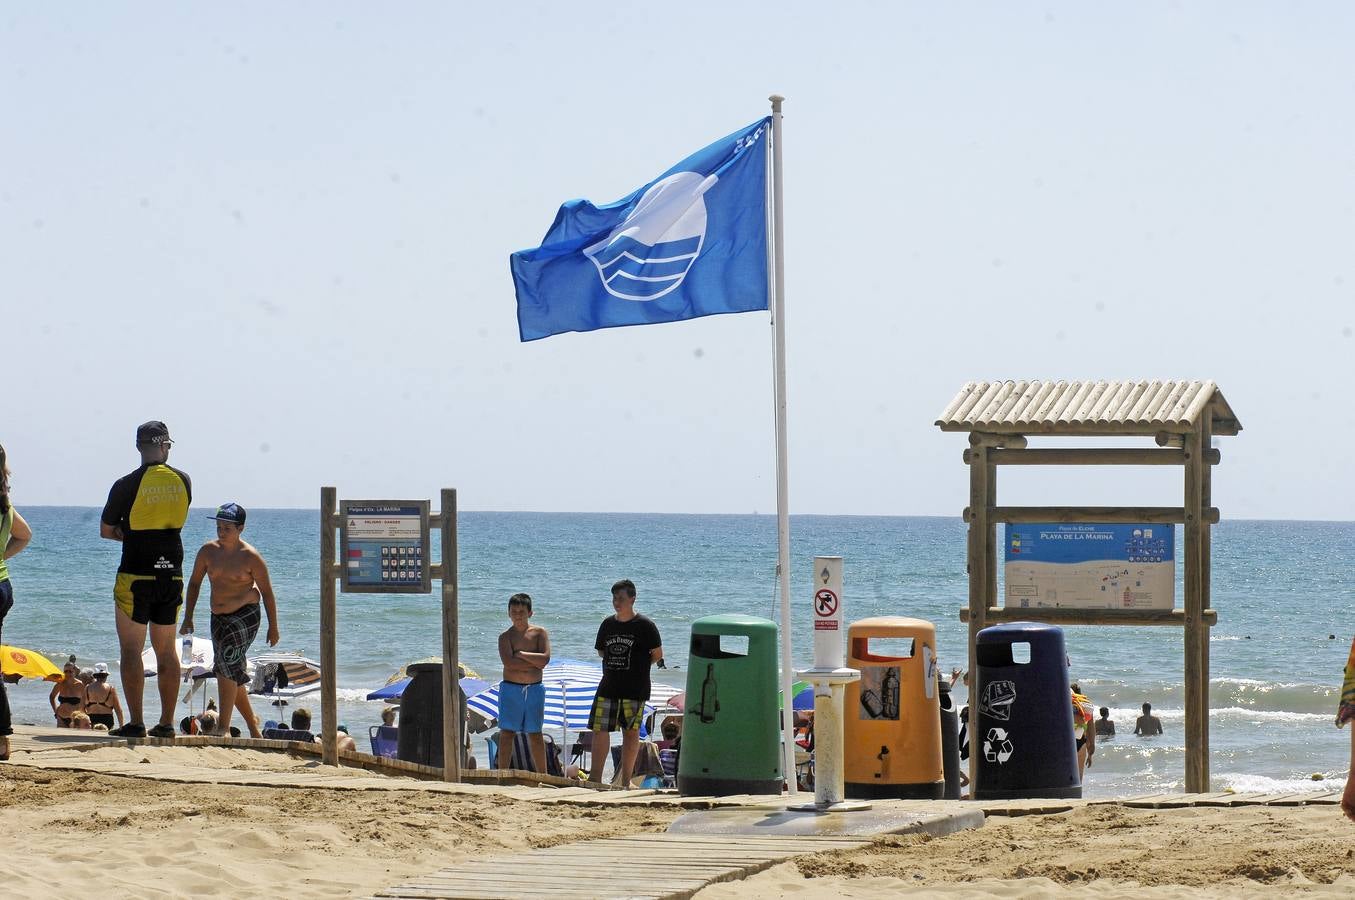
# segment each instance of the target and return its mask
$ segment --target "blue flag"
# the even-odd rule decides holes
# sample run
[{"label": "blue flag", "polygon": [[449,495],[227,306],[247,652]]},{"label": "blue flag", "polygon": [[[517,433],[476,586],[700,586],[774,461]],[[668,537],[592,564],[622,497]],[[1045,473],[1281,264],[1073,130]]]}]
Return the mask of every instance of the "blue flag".
[{"label": "blue flag", "polygon": [[511,254],[510,263],[517,296],[520,337],[524,342],[566,332],[683,320],[708,315],[768,309],[767,198],[767,148],[771,119],[765,118],[685,158],[662,175],[621,200],[598,207],[585,199],[564,202],[540,247]]}]

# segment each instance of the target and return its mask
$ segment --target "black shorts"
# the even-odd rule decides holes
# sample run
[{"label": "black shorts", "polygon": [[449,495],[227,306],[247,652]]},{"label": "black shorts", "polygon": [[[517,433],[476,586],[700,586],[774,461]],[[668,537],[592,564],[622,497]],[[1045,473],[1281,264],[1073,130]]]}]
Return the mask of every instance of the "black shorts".
[{"label": "black shorts", "polygon": [[182,577],[163,578],[156,576],[143,576],[119,572],[115,584],[115,601],[119,609],[137,624],[172,625],[177,624],[178,610],[182,603]]}]

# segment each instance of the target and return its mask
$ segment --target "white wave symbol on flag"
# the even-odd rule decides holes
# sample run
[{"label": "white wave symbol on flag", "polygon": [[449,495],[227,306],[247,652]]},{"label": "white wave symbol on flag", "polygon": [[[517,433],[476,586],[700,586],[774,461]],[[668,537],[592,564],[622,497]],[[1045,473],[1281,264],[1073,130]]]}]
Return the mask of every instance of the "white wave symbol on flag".
[{"label": "white wave symbol on flag", "polygon": [[604,288],[612,295],[624,300],[647,301],[659,298],[680,286],[700,253],[706,231],[707,217],[703,196],[719,179],[714,175],[705,177],[693,172],[681,172],[660,180],[646,191],[629,215],[603,240],[583,250],[597,268]]}]

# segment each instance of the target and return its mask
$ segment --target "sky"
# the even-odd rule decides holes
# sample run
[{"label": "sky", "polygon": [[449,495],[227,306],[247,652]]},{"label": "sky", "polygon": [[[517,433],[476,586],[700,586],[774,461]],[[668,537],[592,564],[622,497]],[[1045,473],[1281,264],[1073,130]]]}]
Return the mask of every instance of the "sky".
[{"label": "sky", "polygon": [[[112,480],[136,467],[135,425],[162,418],[176,440],[171,462],[192,474],[198,506],[317,507],[322,484],[349,498],[432,497],[453,486],[463,510],[775,512],[770,316],[759,312],[518,342],[509,253],[537,245],[565,199],[612,202],[699,148],[769,113],[768,94],[783,94],[790,509],[794,513],[956,516],[967,503],[966,440],[933,424],[966,381],[1016,379],[1213,379],[1245,428],[1222,439],[1213,495],[1225,518],[1351,519],[1355,475],[1330,448],[1355,444],[1349,389],[1355,355],[1355,125],[1354,8],[1341,3],[810,3],[673,5],[264,3],[178,5],[73,3],[8,6],[0,16],[0,350],[5,362],[0,421],[16,504],[102,505]],[[1088,469],[1065,471],[1003,470],[999,504],[1179,505],[1179,469]]]}]

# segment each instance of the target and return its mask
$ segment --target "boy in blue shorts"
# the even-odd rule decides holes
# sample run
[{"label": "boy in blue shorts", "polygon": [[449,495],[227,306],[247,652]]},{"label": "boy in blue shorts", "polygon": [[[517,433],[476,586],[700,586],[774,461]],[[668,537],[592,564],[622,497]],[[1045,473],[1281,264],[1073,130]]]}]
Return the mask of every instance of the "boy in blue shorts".
[{"label": "boy in blue shorts", "polygon": [[509,769],[515,735],[519,732],[528,734],[535,771],[543,774],[546,770],[545,744],[542,734],[545,696],[541,672],[551,659],[549,636],[545,628],[529,624],[532,613],[532,598],[525,593],[516,593],[508,600],[508,614],[512,625],[499,636],[499,651],[503,666],[503,677],[499,689],[499,708],[498,769]]}]

